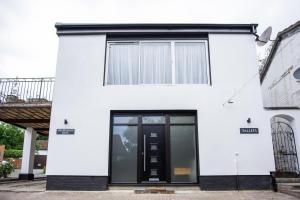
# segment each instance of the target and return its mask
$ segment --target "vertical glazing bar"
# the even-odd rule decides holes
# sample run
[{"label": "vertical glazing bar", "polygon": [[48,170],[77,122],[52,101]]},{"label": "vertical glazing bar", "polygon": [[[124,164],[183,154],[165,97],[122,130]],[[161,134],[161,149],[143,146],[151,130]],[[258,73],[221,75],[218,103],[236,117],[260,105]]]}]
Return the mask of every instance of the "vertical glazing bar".
[{"label": "vertical glazing bar", "polygon": [[176,68],[175,64],[176,66],[175,59],[175,51],[176,45],[175,47],[175,42],[173,42],[175,41],[171,42],[171,57],[172,73],[172,84],[176,84]]},{"label": "vertical glazing bar", "polygon": [[146,135],[144,135],[144,173],[146,170]]}]

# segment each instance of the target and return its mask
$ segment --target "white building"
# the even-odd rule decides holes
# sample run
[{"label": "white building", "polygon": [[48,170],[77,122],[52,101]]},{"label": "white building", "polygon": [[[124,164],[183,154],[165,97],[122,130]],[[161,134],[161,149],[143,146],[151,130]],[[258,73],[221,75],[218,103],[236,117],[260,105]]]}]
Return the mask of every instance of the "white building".
[{"label": "white building", "polygon": [[273,46],[261,73],[261,82],[264,102],[264,106],[268,111],[269,116],[271,120],[272,132],[276,168],[276,172],[294,174],[299,174],[299,161],[297,155],[300,155],[300,122],[300,114],[299,110],[300,102],[300,21],[278,33]]},{"label": "white building", "polygon": [[[51,115],[47,164],[47,189],[104,190],[110,185],[199,185],[203,190],[226,189],[263,189],[270,188],[270,172],[275,170],[272,146],[271,132],[268,113],[264,110],[260,88],[259,77],[252,78],[258,69],[255,40],[256,24],[65,24],[57,23],[56,27],[59,38],[59,45],[56,76]],[[234,98],[228,99],[234,94]]]},{"label": "white building", "polygon": [[272,48],[269,56],[261,74],[262,90],[263,88],[264,106],[267,108],[277,108],[281,107],[286,108],[300,108],[300,20],[299,22],[291,26],[279,33]]}]

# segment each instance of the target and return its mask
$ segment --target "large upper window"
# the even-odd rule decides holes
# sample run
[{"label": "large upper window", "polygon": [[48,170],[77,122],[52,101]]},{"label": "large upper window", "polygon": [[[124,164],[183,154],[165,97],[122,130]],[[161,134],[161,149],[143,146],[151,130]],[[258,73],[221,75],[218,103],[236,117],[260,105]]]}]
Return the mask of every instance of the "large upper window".
[{"label": "large upper window", "polygon": [[203,40],[191,41],[163,41],[156,41],[118,42],[108,42],[107,58],[106,83],[108,85],[126,85],[149,84],[209,84],[208,71],[208,63],[207,42]]}]

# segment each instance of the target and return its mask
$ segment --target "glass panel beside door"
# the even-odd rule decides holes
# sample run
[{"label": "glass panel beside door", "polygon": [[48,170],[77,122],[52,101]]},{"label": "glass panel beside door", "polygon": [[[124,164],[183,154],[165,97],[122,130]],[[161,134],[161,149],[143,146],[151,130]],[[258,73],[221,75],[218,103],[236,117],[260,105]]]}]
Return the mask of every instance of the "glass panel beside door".
[{"label": "glass panel beside door", "polygon": [[162,183],[197,183],[197,173],[198,163],[196,133],[197,128],[196,123],[196,114],[190,113],[178,114],[169,112],[167,113],[152,114],[146,113],[136,113],[132,114],[124,113],[117,113],[112,115],[112,133],[110,171],[110,181],[117,184],[128,183],[147,183],[151,184]]}]

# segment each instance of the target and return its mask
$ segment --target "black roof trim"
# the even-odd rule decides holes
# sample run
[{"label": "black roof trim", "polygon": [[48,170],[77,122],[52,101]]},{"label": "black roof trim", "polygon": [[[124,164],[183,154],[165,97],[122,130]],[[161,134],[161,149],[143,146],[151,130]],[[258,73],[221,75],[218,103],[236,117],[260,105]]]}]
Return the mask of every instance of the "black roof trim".
[{"label": "black roof trim", "polygon": [[57,30],[57,34],[60,35],[88,34],[123,33],[151,32],[153,33],[172,32],[195,32],[193,33],[202,32],[207,32],[230,33],[256,33],[257,24],[158,24],[99,24],[63,23],[56,23],[55,26]]},{"label": "black roof trim", "polygon": [[272,47],[269,55],[265,64],[262,69],[261,73],[260,74],[260,79],[261,85],[266,75],[272,61],[277,49],[278,48],[280,43],[282,40],[283,39],[289,36],[289,33],[296,29],[296,28],[300,27],[300,21],[299,21],[285,29],[277,34],[276,38]]}]

